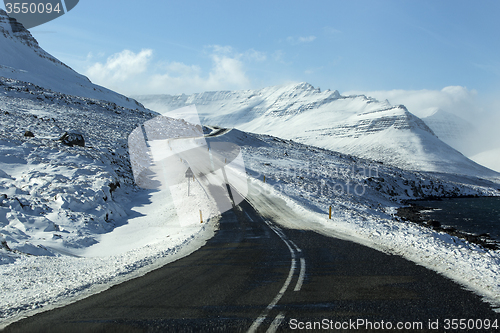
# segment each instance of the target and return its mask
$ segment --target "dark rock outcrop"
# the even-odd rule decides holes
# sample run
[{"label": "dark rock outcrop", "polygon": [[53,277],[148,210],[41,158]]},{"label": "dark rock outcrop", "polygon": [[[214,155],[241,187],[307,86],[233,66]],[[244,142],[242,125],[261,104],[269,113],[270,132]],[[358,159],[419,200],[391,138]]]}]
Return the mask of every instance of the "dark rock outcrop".
[{"label": "dark rock outcrop", "polygon": [[76,146],[74,145],[84,147],[85,145],[85,141],[83,135],[79,133],[71,132],[65,132],[61,138],[58,140],[60,141],[64,144],[71,147]]}]

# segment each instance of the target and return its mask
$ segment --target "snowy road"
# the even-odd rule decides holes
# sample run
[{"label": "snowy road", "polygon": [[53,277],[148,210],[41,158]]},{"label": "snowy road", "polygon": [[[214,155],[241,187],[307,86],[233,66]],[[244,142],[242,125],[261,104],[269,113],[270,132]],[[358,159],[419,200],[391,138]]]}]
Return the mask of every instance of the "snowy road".
[{"label": "snowy road", "polygon": [[260,215],[244,200],[238,208],[224,213],[220,223],[220,229],[206,245],[191,255],[141,277],[121,284],[68,306],[36,315],[7,327],[6,332],[50,331],[55,332],[84,331],[182,331],[264,331],[268,330],[287,331],[306,322],[326,320],[341,323],[360,319],[374,323],[422,323],[424,329],[429,323],[438,320],[442,329],[446,318],[500,319],[479,297],[437,274],[397,256],[387,254],[350,242],[320,235],[311,231],[283,229]]},{"label": "snowy road", "polygon": [[[157,148],[165,152],[165,169],[159,175],[169,179],[170,197],[156,197],[151,207],[143,207],[145,215],[169,222],[172,229],[172,213],[160,218],[154,205],[163,206],[166,200],[172,200],[180,224],[175,230],[200,226],[199,211],[203,210],[203,220],[222,210],[219,230],[205,245],[190,255],[140,277],[128,281],[62,308],[41,313],[8,326],[5,332],[74,331],[229,331],[286,331],[308,327],[308,323],[316,322],[316,328],[352,327],[353,322],[359,331],[371,324],[409,325],[418,330],[438,323],[440,331],[446,330],[446,319],[479,319],[473,323],[498,323],[500,318],[479,296],[464,290],[451,280],[399,256],[385,254],[375,249],[355,243],[351,239],[365,245],[362,238],[343,233],[342,224],[328,220],[328,227],[324,226],[314,211],[292,208],[288,201],[266,190],[259,177],[247,179],[238,145],[224,144],[222,137],[209,140],[202,146],[193,138],[160,142]],[[119,229],[109,235],[113,244],[119,244],[135,227],[133,222],[129,228]],[[425,254],[446,269],[440,256],[434,256],[427,250]],[[164,237],[157,230],[151,234],[144,230],[145,236]],[[346,214],[345,223],[353,226],[356,222]],[[194,174],[186,178],[188,166]],[[101,253],[97,244],[94,252]],[[189,195],[188,180],[192,187]]]}]

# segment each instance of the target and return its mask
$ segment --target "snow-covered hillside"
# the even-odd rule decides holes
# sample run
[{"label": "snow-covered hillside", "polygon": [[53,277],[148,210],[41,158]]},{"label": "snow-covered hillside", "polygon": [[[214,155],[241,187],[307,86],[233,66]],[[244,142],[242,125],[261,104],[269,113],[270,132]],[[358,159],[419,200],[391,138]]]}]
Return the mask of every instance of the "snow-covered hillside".
[{"label": "snow-covered hillside", "polygon": [[[132,188],[133,182],[128,155],[127,136],[137,125],[153,117],[153,113],[123,108],[112,103],[58,93],[27,83],[10,79],[0,78],[0,191],[2,198],[0,221],[0,229],[10,249],[27,253],[50,255],[55,253],[40,244],[57,248],[58,244],[74,248],[89,246],[96,242],[94,235],[109,232],[117,226],[115,222],[126,216],[124,209],[113,199]],[[85,141],[84,146],[68,146],[59,141],[65,132],[82,134]]]},{"label": "snow-covered hillside", "polygon": [[498,174],[468,159],[459,152],[442,142],[422,120],[412,114],[402,105],[393,106],[387,101],[381,102],[363,95],[357,96],[341,96],[338,91],[321,91],[306,83],[271,87],[258,90],[209,92],[190,95],[161,95],[135,96],[139,101],[159,112],[163,112],[192,104],[197,106],[203,123],[228,127],[233,127],[250,132],[274,135],[280,137],[365,158],[369,158],[406,169],[450,173],[476,175],[484,177],[498,177]]},{"label": "snow-covered hillside", "polygon": [[0,77],[5,77],[32,83],[54,91],[70,95],[80,96],[100,100],[104,100],[109,101],[121,106],[133,109],[137,108],[144,110],[143,106],[138,103],[134,100],[124,96],[105,88],[94,84],[86,77],[76,72],[69,67],[46,52],[39,46],[37,41],[33,37],[25,28],[14,19],[7,16],[6,12],[0,9]]}]

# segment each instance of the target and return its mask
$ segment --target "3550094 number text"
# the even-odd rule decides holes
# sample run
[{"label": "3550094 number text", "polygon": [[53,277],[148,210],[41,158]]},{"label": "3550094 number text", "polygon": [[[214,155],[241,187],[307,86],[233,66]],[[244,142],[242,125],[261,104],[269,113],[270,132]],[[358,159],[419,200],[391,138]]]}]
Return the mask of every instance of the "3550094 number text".
[{"label": "3550094 number text", "polygon": [[449,330],[449,329],[456,330],[458,329],[463,330],[481,330],[483,329],[488,330],[493,329],[497,330],[499,327],[498,320],[482,319],[444,319],[444,329]]},{"label": "3550094 number text", "polygon": [[59,3],[54,6],[50,3],[5,3],[7,15],[12,13],[17,14],[21,13],[26,14],[30,13],[33,14],[44,14],[42,13],[50,14],[53,12],[60,13],[62,10]]}]

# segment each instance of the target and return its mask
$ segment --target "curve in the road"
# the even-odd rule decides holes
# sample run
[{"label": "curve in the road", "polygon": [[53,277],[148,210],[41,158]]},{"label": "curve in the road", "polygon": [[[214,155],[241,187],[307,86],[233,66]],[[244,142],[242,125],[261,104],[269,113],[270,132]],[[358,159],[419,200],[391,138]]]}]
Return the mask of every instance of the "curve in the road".
[{"label": "curve in the road", "polygon": [[[217,233],[206,245],[189,256],[135,279],[113,287],[108,290],[59,309],[41,313],[8,326],[5,332],[204,332],[289,331],[310,323],[345,323],[363,320],[367,323],[421,323],[423,331],[445,331],[445,319],[458,319],[499,320],[499,316],[477,296],[444,277],[395,255],[386,254],[351,242],[323,236],[311,231],[284,229],[261,217],[245,200],[237,208],[224,213]],[[439,330],[430,330],[428,325],[438,320]]]}]

